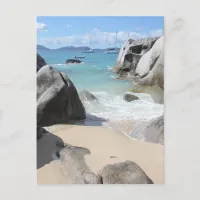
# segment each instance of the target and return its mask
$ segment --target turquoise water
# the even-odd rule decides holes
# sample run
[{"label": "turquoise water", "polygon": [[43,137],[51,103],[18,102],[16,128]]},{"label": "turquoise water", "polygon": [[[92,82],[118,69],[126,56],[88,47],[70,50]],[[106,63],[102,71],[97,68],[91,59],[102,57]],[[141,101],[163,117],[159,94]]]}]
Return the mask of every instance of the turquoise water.
[{"label": "turquoise water", "polygon": [[[132,86],[131,81],[116,80],[116,74],[112,72],[112,68],[115,64],[118,54],[104,54],[104,51],[98,51],[93,54],[84,54],[79,51],[39,50],[38,52],[45,60],[48,64],[53,66],[60,71],[65,72],[75,85],[78,92],[82,90],[87,90],[93,94],[98,98],[99,102],[83,102],[86,109],[87,114],[87,118],[86,122],[90,123],[95,121],[96,124],[102,124],[97,122],[104,122],[103,124],[109,124],[106,122],[118,122],[116,123],[126,120],[132,121],[134,122],[138,120],[148,120],[161,115],[163,112],[163,105],[155,104],[149,95],[145,94],[135,94],[141,99],[136,101],[131,102],[127,102],[123,100],[123,96]],[[81,56],[84,55],[83,63],[79,64],[65,64],[66,59],[73,58],[76,56]]]},{"label": "turquoise water", "polygon": [[[120,81],[115,79],[116,75],[111,70],[114,65],[117,58],[117,54],[105,54],[104,51],[97,51],[92,54],[85,54],[80,51],[75,51],[43,50],[38,50],[38,52],[45,60],[49,64],[53,65],[58,70],[66,73],[73,82],[76,87],[78,91],[85,89],[91,92],[104,91],[111,93],[119,94],[131,88],[131,83],[128,81]],[[85,58],[80,60],[82,60],[84,64],[65,64],[66,59],[70,58],[74,58],[74,56],[80,56],[84,54]]]}]

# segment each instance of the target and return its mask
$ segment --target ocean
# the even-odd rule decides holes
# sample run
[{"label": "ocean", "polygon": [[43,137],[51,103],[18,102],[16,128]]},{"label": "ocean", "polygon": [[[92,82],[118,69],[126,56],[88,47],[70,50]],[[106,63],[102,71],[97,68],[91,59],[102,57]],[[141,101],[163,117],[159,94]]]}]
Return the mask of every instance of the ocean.
[{"label": "ocean", "polygon": [[[150,95],[146,94],[135,94],[141,99],[131,102],[126,102],[123,98],[124,94],[130,89],[132,88],[132,84],[130,80],[116,80],[117,75],[111,71],[117,59],[118,54],[105,54],[103,50],[99,50],[92,54],[85,54],[80,51],[76,50],[54,50],[38,49],[37,51],[45,60],[48,64],[54,66],[58,70],[67,74],[74,84],[78,92],[82,90],[87,90],[97,97],[99,101],[97,102],[85,102],[84,104],[87,114],[87,120],[84,122],[89,125],[91,124],[96,125],[102,124],[112,128],[114,127],[127,134],[125,130],[124,126],[118,126],[123,122],[128,121],[131,123],[137,121],[145,121],[154,118],[163,114],[163,105],[161,104],[154,103]],[[86,56],[82,59],[83,63],[79,64],[65,64],[66,59],[74,58],[74,56]],[[130,128],[128,131],[130,132]]]}]

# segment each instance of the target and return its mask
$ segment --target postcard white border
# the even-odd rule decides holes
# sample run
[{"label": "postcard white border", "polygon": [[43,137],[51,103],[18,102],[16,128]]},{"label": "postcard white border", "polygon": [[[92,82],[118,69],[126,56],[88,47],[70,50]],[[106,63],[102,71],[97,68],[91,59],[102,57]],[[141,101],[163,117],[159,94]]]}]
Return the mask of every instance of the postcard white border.
[{"label": "postcard white border", "polygon": [[[2,199],[17,199],[21,200],[26,199],[49,199],[81,199],[92,200],[113,199],[117,200],[142,199],[154,199],[162,200],[190,198],[198,196],[199,192],[198,190],[200,177],[199,168],[200,170],[199,119],[200,86],[199,47],[200,31],[198,25],[199,7],[196,1],[166,0],[168,1],[154,0],[83,0],[69,1],[59,0],[55,1],[43,0],[42,1],[36,0],[32,1],[22,0],[15,1],[7,0],[1,7],[0,17],[1,31],[0,44],[1,44],[0,101],[0,194]],[[37,15],[50,16],[83,15],[92,16],[111,15],[115,16],[124,15],[135,16],[139,15],[158,16],[165,16],[165,142],[166,146],[165,151],[165,185],[161,186],[120,185],[110,186],[97,185],[93,186],[88,185],[84,186],[48,186],[38,187],[36,181],[36,130],[35,126],[36,122],[36,63],[35,59],[36,51],[35,47],[36,41],[36,31],[35,23]]]}]

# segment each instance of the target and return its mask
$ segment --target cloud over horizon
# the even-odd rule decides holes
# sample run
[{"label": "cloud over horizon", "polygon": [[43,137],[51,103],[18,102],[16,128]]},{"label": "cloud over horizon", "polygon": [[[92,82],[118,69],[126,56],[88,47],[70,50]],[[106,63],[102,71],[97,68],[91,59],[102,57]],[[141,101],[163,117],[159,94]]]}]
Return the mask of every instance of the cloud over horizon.
[{"label": "cloud over horizon", "polygon": [[47,30],[47,25],[43,23],[38,23],[37,21],[36,25],[37,31],[47,31],[48,29]]},{"label": "cloud over horizon", "polygon": [[[107,45],[108,47],[108,44],[115,45],[116,41],[116,32],[108,32],[102,31],[97,28],[94,28],[90,34],[88,33],[83,34],[85,35],[77,35],[67,36],[52,38],[40,38],[38,42],[39,44],[44,45],[51,45],[72,46],[88,46],[90,37],[91,37],[91,41],[94,46],[97,45]],[[157,29],[159,30],[153,30],[147,33],[141,33],[133,31],[119,31],[117,34],[117,39],[118,45],[120,45],[126,40],[129,38],[137,39],[141,38],[150,37],[158,37],[164,34],[162,29]],[[46,30],[47,26],[44,24],[39,24],[37,30]],[[67,25],[70,27],[69,23]]]}]

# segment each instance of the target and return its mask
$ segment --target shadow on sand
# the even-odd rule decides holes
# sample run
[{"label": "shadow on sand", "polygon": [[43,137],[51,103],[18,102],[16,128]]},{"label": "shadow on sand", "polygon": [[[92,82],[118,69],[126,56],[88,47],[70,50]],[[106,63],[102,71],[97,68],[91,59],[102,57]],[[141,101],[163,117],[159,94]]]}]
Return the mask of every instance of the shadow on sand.
[{"label": "shadow on sand", "polygon": [[51,161],[56,160],[56,152],[57,152],[61,149],[59,146],[60,144],[64,144],[63,140],[59,137],[51,133],[46,131],[46,133],[38,140],[37,141],[37,170],[45,165],[50,163]]},{"label": "shadow on sand", "polygon": [[88,126],[103,126],[103,123],[108,121],[104,118],[99,117],[89,114],[88,113],[86,119],[78,121],[71,121],[67,124],[75,125]]}]

